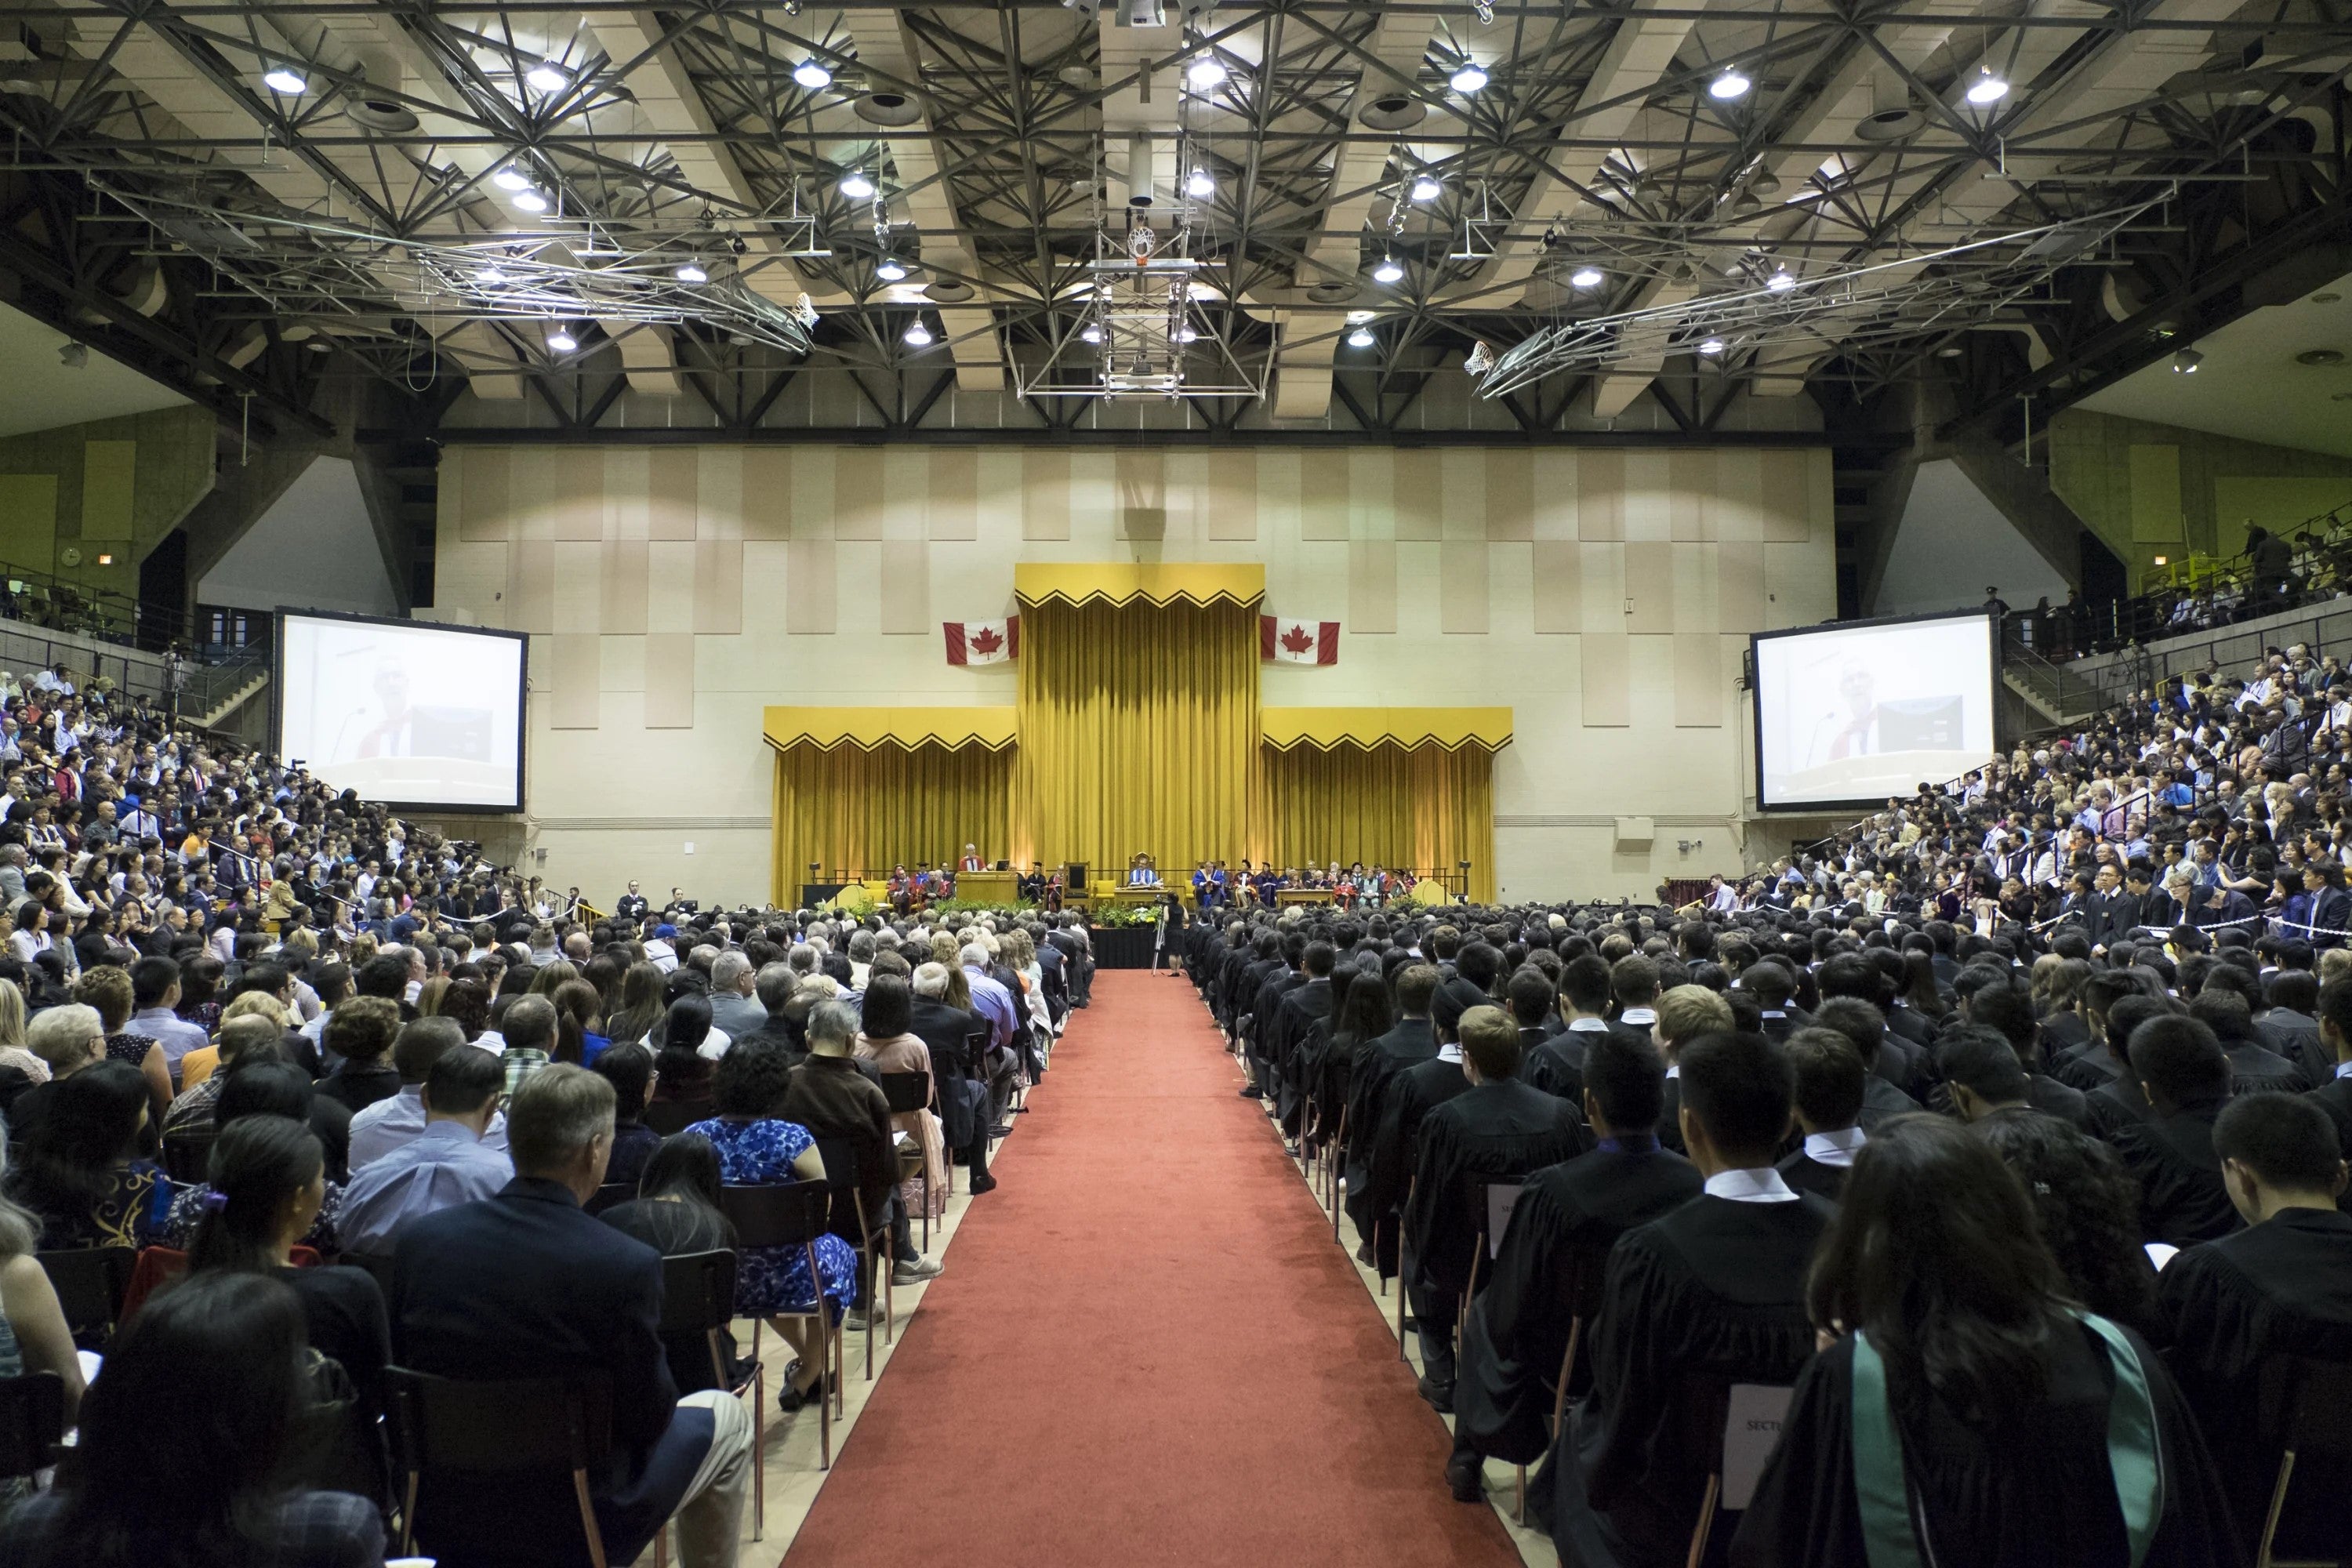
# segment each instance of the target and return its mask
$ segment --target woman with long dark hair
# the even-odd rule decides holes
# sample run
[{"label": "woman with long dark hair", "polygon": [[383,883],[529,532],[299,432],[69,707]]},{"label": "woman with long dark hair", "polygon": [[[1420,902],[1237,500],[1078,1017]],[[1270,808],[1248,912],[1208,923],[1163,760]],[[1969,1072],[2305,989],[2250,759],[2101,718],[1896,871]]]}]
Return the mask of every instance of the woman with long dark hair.
[{"label": "woman with long dark hair", "polygon": [[645,1041],[657,1047],[660,1041],[648,1038],[665,1016],[664,979],[661,970],[648,962],[633,964],[625,972],[620,984],[621,1005],[609,1016],[606,1035],[614,1041]]},{"label": "woman with long dark hair", "polygon": [[2139,1238],[2139,1186],[2111,1147],[2054,1117],[2023,1109],[1993,1112],[1972,1124],[2024,1185],[2044,1240],[2066,1281],[2070,1297],[2089,1310],[2143,1331],[2152,1327],[2157,1271]]},{"label": "woman with long dark hair", "polygon": [[151,1159],[150,1091],[138,1068],[123,1061],[100,1061],[52,1084],[39,1117],[25,1131],[19,1160],[8,1177],[8,1194],[41,1219],[41,1250],[144,1246],[159,1238],[172,1188]]},{"label": "woman with long dark hair", "polygon": [[[644,1165],[635,1199],[614,1206],[600,1216],[605,1223],[670,1258],[736,1247],[735,1229],[720,1211],[721,1168],[718,1152],[709,1139],[688,1131],[662,1142]],[[707,1341],[699,1332],[673,1336],[664,1342],[673,1378],[682,1394],[718,1387]],[[734,1341],[730,1329],[721,1332],[722,1346],[730,1370],[734,1363]],[[622,1046],[617,1052],[643,1048]]]},{"label": "woman with long dark hair", "polygon": [[2154,1351],[2131,1330],[2081,1310],[2042,1239],[2025,1189],[1982,1138],[1944,1118],[1916,1113],[1885,1121],[1858,1152],[1809,1281],[1809,1310],[1828,1344],[1801,1375],[1776,1447],[1729,1549],[1733,1568],[1850,1568],[1904,1560],[1984,1568],[2199,1568],[2239,1561],[2220,1486],[2187,1406]]},{"label": "woman with long dark hair", "polygon": [[[709,1106],[716,1064],[700,1051],[710,1032],[710,1008],[706,998],[689,994],[671,1004],[661,1026],[655,1062],[656,1080],[653,1096],[656,1101],[678,1103],[699,1110]],[[618,1043],[628,1037],[617,1031],[610,1037]]]},{"label": "woman with long dark hair", "polygon": [[[296,1490],[285,1481],[299,1420],[312,1394],[304,1315],[295,1293],[280,1281],[230,1269],[194,1278],[151,1300],[122,1327],[110,1345],[104,1371],[81,1403],[78,1446],[65,1451],[56,1489],[25,1502],[0,1523],[0,1568],[376,1568],[384,1560],[382,1524],[374,1505],[349,1493]],[[155,1479],[184,1473],[193,1456],[202,1456],[203,1485],[154,1485]]]}]

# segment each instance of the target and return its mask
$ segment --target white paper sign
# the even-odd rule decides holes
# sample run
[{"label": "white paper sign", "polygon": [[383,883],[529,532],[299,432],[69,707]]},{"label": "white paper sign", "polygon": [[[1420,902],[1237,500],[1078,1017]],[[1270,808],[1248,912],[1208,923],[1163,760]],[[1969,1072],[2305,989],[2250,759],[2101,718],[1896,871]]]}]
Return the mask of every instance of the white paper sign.
[{"label": "white paper sign", "polygon": [[1793,1387],[1741,1384],[1731,1385],[1727,1403],[1722,1473],[1721,1507],[1727,1510],[1743,1510],[1748,1506],[1766,1464],[1778,1443],[1786,1412],[1793,1395]]}]

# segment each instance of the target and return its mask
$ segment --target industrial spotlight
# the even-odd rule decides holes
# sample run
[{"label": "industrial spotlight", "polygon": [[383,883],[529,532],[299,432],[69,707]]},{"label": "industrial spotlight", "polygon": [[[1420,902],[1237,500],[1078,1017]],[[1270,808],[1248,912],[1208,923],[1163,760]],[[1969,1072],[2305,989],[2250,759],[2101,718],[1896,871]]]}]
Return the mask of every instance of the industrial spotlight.
[{"label": "industrial spotlight", "polygon": [[2174,353],[2171,360],[2171,370],[2179,374],[2195,374],[2202,362],[2202,354],[2192,348],[2182,348]]}]

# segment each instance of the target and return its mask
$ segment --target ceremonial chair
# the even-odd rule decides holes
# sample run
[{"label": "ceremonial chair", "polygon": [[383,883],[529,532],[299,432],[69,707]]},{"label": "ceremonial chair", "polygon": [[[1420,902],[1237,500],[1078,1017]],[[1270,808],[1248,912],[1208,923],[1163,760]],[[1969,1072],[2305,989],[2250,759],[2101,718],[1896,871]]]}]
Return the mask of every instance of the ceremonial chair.
[{"label": "ceremonial chair", "polygon": [[[2346,1558],[2339,1549],[2320,1559],[2275,1555],[2277,1538],[2299,1456],[2328,1458],[2339,1466],[2352,1460],[2352,1364],[2288,1355],[2270,1358],[2258,1369],[2258,1427],[2265,1451],[2275,1446],[2282,1453],[2258,1550],[2255,1568],[2336,1568]],[[2319,1543],[2290,1542],[2292,1548]]]},{"label": "ceremonial chair", "polygon": [[1701,1568],[1717,1514],[1743,1512],[1748,1505],[1777,1440],[1794,1386],[1738,1383],[1702,1374],[1684,1374],[1674,1394],[1675,1413],[1685,1451],[1706,1458],[1708,1476],[1686,1559],[1686,1568]]},{"label": "ceremonial chair", "polygon": [[888,1223],[869,1220],[865,1210],[866,1173],[852,1141],[842,1138],[818,1138],[815,1142],[827,1173],[826,1184],[833,1194],[847,1195],[856,1232],[854,1241],[868,1282],[866,1293],[865,1376],[870,1382],[874,1375],[874,1307],[878,1300],[883,1306],[885,1345],[895,1342],[895,1296],[891,1277],[893,1266]]},{"label": "ceremonial chair", "polygon": [[[919,1072],[880,1073],[880,1085],[893,1114],[927,1110],[930,1108],[932,1097],[932,1075]],[[922,1219],[922,1250],[927,1253],[930,1236],[930,1193],[927,1160],[922,1179],[925,1205]]]},{"label": "ceremonial chair", "polygon": [[[842,1330],[824,1295],[816,1252],[816,1238],[827,1234],[831,1195],[830,1184],[807,1182],[782,1185],[730,1184],[720,1187],[720,1211],[735,1228],[738,1247],[799,1247],[818,1288],[814,1306],[807,1312],[772,1314],[816,1323],[820,1331],[822,1372],[828,1387],[820,1401],[821,1469],[830,1469],[830,1426],[836,1415],[845,1413],[845,1344]],[[764,1437],[764,1371],[755,1394],[755,1463],[760,1461]],[[763,1318],[754,1316],[751,1356],[755,1368],[761,1366]],[[763,1482],[755,1511],[755,1528],[763,1528]]]},{"label": "ceremonial chair", "polygon": [[395,1444],[404,1479],[398,1554],[408,1556],[414,1542],[419,1496],[425,1478],[436,1474],[517,1476],[569,1474],[591,1568],[608,1568],[604,1545],[593,1510],[588,1477],[612,1449],[610,1381],[601,1375],[502,1381],[458,1381],[392,1366],[386,1370]]}]

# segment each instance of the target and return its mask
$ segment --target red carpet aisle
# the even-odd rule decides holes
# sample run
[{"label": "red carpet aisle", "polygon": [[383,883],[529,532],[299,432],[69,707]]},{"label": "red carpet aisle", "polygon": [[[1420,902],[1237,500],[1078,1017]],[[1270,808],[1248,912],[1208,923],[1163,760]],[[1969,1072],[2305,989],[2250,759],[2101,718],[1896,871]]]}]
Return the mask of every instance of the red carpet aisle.
[{"label": "red carpet aisle", "polygon": [[1392,1339],[1255,1103],[1236,1098],[1237,1075],[1189,984],[1138,972],[1102,972],[999,1170],[1004,1184],[976,1207],[784,1562],[792,1568],[1134,1564],[1519,1563],[1494,1513],[1452,1501],[1440,1474],[1450,1444],[1444,1425],[1418,1398]]}]

